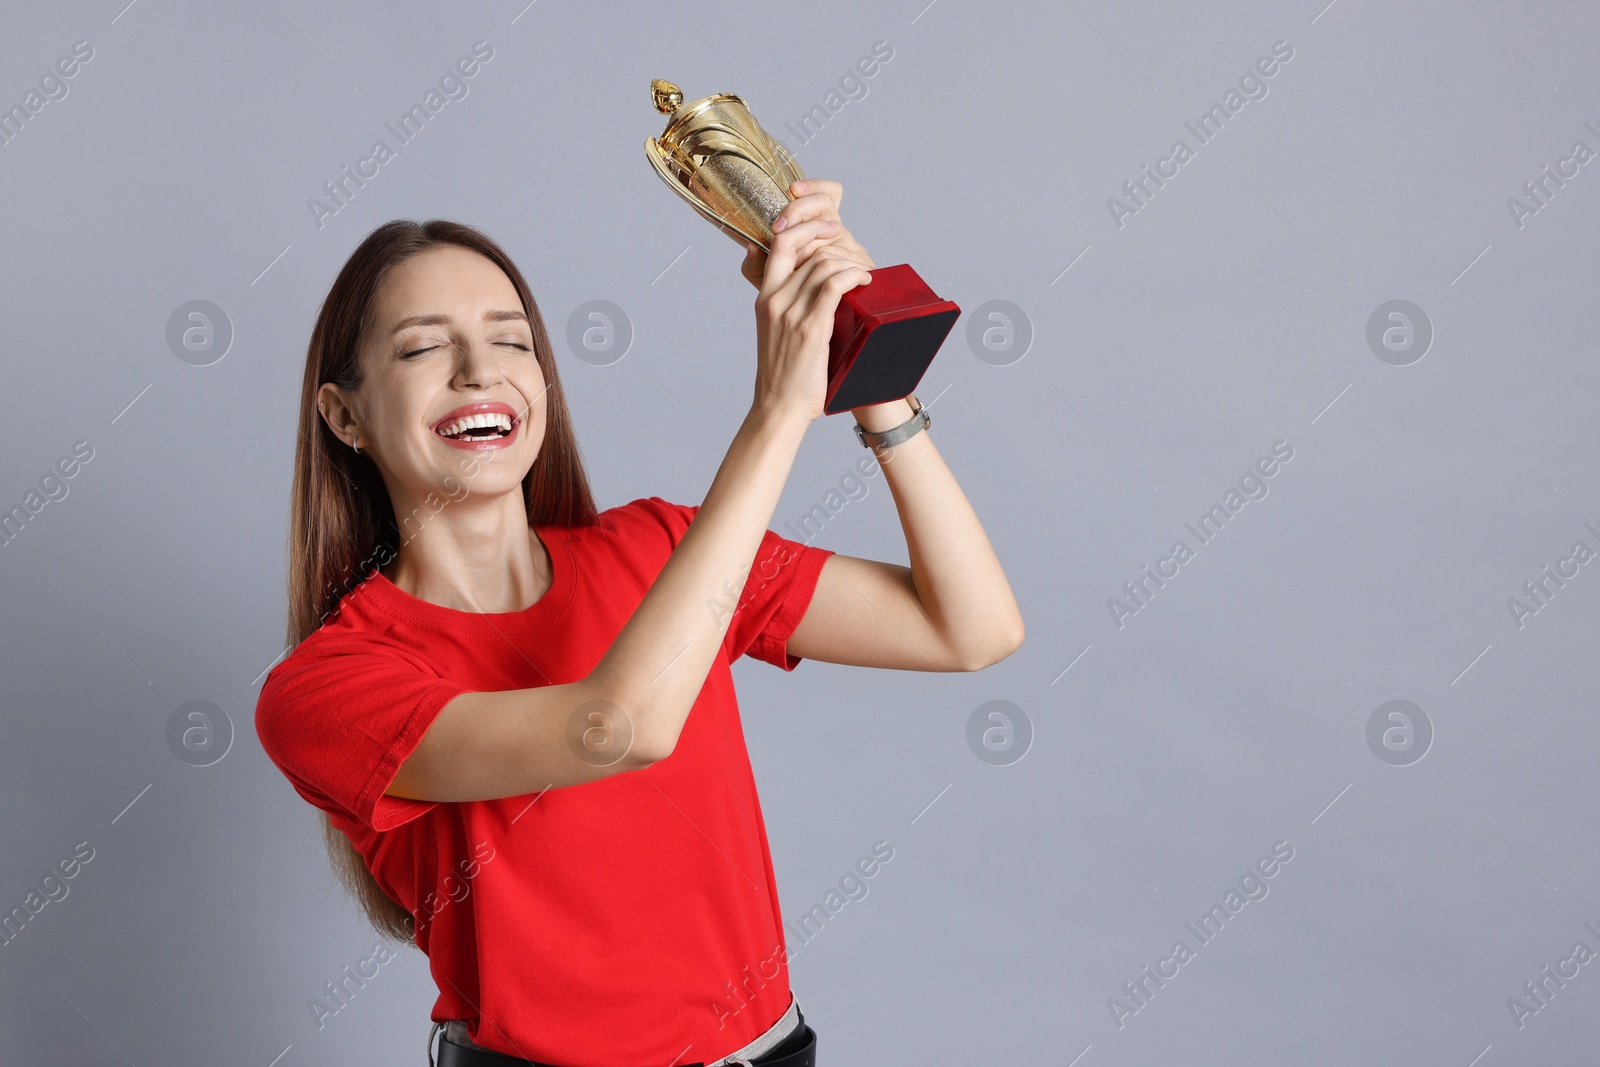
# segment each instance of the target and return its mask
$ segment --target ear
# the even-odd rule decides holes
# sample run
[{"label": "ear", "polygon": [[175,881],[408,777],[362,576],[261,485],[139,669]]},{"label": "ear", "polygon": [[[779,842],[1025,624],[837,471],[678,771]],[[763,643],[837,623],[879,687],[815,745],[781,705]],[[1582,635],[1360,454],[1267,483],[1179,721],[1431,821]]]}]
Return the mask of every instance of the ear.
[{"label": "ear", "polygon": [[333,383],[324,383],[319,389],[317,395],[320,416],[330,428],[348,447],[359,432],[359,422],[348,397],[342,389]]}]

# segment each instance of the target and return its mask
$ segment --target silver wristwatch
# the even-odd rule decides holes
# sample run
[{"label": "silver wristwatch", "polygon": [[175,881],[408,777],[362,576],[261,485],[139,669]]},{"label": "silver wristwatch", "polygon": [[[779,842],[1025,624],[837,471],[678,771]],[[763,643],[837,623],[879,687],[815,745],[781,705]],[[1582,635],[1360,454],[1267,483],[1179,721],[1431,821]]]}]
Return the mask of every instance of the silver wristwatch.
[{"label": "silver wristwatch", "polygon": [[915,396],[909,394],[906,398],[913,408],[914,413],[907,421],[891,429],[881,433],[868,432],[857,422],[854,427],[855,432],[862,445],[869,448],[892,447],[904,442],[931,425],[931,418]]}]

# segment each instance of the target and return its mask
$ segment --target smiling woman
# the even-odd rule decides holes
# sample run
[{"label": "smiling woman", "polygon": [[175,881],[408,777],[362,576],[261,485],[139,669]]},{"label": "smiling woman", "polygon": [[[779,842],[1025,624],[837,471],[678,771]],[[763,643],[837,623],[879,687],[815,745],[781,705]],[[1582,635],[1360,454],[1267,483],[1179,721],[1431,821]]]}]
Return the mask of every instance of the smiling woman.
[{"label": "smiling woman", "polygon": [[[256,706],[256,731],[266,752],[302,797],[322,812],[330,855],[376,928],[423,950],[440,993],[432,1008],[441,1066],[609,1063],[815,1067],[815,1036],[790,988],[777,888],[730,669],[745,654],[792,672],[804,657],[917,670],[973,670],[1004,657],[1021,642],[1021,617],[981,527],[923,431],[901,444],[890,477],[919,573],[787,539],[767,528],[805,430],[822,412],[832,321],[842,293],[870,279],[864,253],[833,216],[837,184],[812,181],[822,191],[795,199],[760,272],[754,399],[700,506],[649,496],[597,511],[584,472],[545,325],[522,274],[488,237],[456,222],[390,222],[367,237],[336,278],[314,326],[304,373],[290,528],[290,655],[268,673]],[[721,1005],[728,975],[778,948],[775,970],[732,1017]],[[432,909],[474,847],[493,851],[458,904]],[[911,406],[903,401],[855,412],[875,434],[907,420]]]}]

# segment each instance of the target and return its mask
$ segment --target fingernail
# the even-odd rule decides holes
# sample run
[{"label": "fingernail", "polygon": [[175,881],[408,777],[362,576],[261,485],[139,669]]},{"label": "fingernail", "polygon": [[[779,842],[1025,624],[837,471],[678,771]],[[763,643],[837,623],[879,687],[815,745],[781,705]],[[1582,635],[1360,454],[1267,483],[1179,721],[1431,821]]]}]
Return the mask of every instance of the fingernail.
[{"label": "fingernail", "polygon": [[773,224],[772,229],[774,233],[779,232],[787,227],[788,221],[786,217],[779,217]]},{"label": "fingernail", "polygon": [[805,181],[797,181],[792,188],[798,193],[803,193],[807,187]]}]

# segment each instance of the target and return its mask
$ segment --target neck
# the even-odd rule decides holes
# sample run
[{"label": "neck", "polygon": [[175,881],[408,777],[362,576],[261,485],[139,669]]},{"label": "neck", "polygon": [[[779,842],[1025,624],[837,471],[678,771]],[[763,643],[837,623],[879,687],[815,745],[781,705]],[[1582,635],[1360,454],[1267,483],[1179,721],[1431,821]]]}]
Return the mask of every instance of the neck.
[{"label": "neck", "polygon": [[553,575],[549,554],[529,524],[520,492],[509,492],[490,499],[467,497],[458,502],[448,500],[437,511],[417,501],[394,501],[401,542],[397,556],[381,573],[410,596],[448,608],[475,613],[503,613],[523,610],[539,600],[550,587]]}]

